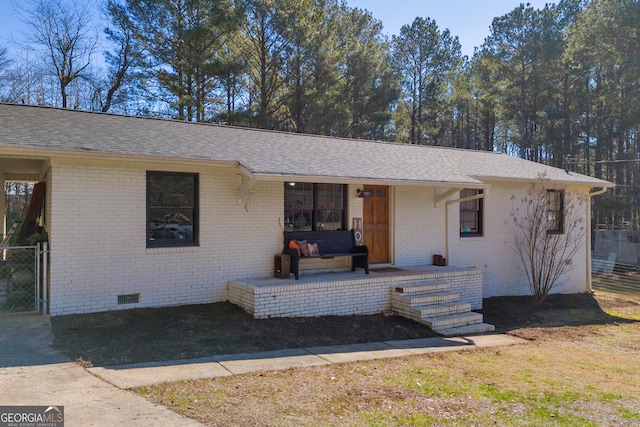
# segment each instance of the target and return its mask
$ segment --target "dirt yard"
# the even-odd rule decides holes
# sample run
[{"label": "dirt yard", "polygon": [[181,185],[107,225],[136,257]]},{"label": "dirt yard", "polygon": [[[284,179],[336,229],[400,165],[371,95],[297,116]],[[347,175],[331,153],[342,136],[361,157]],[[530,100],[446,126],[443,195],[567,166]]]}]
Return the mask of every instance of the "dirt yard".
[{"label": "dirt yard", "polygon": [[92,314],[53,317],[52,322],[56,347],[74,360],[81,359],[86,366],[105,366],[132,363],[194,358],[216,355],[305,347],[419,338],[437,336],[431,330],[424,326],[400,317],[379,315],[363,316],[331,316],[308,318],[255,319],[238,307],[229,303],[208,304],[152,309],[139,309]]},{"label": "dirt yard", "polygon": [[[194,358],[216,355],[294,348],[421,338],[436,336],[431,330],[424,326],[398,316],[328,316],[313,318],[254,319],[237,306],[229,303],[207,304],[151,309],[138,309],[79,315],[58,316],[52,318],[56,347],[74,360],[79,359],[94,366],[100,366]],[[483,300],[485,321],[495,325],[497,330],[502,332],[534,326],[564,326],[582,324],[599,324],[611,322],[611,317],[602,309],[613,302],[603,297],[596,298],[587,294],[572,295],[555,295],[538,304],[528,297],[503,297]]]},{"label": "dirt yard", "polygon": [[640,426],[640,302],[628,297],[600,294],[551,297],[540,305],[527,298],[498,298],[485,301],[486,320],[495,323],[501,330],[530,340],[528,344],[499,348],[474,350],[334,365],[193,381],[185,381],[138,389],[139,394],[210,426],[401,426],[531,426]]}]

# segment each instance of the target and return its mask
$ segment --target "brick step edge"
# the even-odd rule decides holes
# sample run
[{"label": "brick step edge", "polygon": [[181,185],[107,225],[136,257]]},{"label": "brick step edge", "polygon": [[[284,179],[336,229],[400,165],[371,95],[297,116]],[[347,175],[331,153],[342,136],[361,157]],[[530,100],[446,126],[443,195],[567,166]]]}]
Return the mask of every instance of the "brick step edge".
[{"label": "brick step edge", "polygon": [[471,313],[471,303],[455,303],[453,304],[447,304],[429,305],[413,307],[416,310],[418,310],[422,318],[428,317],[433,318],[441,316],[466,313]]},{"label": "brick step edge", "polygon": [[485,323],[478,323],[474,324],[457,327],[448,328],[433,330],[437,333],[446,337],[450,337],[467,335],[478,334],[495,331],[495,326],[491,324]]},{"label": "brick step edge", "polygon": [[407,294],[403,293],[392,293],[392,304],[403,307],[415,307],[419,305],[426,305],[457,302],[460,297],[460,293],[438,292],[434,292],[430,293],[417,293],[415,294],[411,293]]},{"label": "brick step edge", "polygon": [[469,303],[455,303],[453,304],[444,304],[428,305],[404,308],[402,307],[394,307],[393,311],[399,314],[412,319],[435,318],[448,315],[471,313],[471,307]]},{"label": "brick step edge", "polygon": [[467,313],[428,317],[423,317],[419,322],[428,326],[435,331],[439,329],[445,329],[462,326],[481,323],[483,322],[483,315],[475,312],[465,312]]},{"label": "brick step edge", "polygon": [[449,285],[444,283],[440,283],[416,282],[418,283],[413,283],[397,284],[393,286],[395,292],[402,294],[429,293],[444,291],[448,289]]}]

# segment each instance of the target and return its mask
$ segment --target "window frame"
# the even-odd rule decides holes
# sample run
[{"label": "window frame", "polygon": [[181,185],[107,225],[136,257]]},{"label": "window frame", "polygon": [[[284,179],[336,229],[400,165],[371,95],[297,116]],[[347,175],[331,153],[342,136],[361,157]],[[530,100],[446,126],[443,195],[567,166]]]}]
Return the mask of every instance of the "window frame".
[{"label": "window frame", "polygon": [[[318,219],[320,207],[319,198],[320,191],[319,187],[322,185],[338,185],[342,187],[342,193],[341,197],[342,209],[337,209],[333,208],[327,210],[338,211],[342,211],[342,220],[339,230],[347,230],[348,208],[348,185],[337,183],[318,183],[300,182],[286,181],[284,183],[283,206],[285,222],[285,230],[290,231],[326,231],[318,229]],[[312,199],[310,213],[311,230],[300,229],[295,228],[295,219],[287,221],[287,191],[298,185],[311,185],[311,195]],[[302,208],[300,210],[301,214],[304,209]],[[294,210],[294,218],[295,216],[295,208]],[[328,231],[335,231],[333,230],[325,230]]]},{"label": "window frame", "polygon": [[[547,189],[546,192],[547,197],[546,218],[546,230],[547,234],[564,234],[564,214],[565,216],[564,208],[565,194],[564,190],[556,189]],[[558,198],[557,202],[551,200],[551,194],[557,194]],[[552,205],[559,204],[559,209],[552,209]],[[550,219],[550,213],[555,213],[555,219]],[[552,222],[556,225],[554,227],[550,226],[550,222]]]},{"label": "window frame", "polygon": [[[147,171],[146,178],[146,248],[173,247],[188,247],[199,246],[199,173],[159,171]],[[192,206],[180,209],[191,209],[192,223],[192,237],[189,239],[151,239],[152,230],[151,223],[152,211],[154,208],[151,204],[151,180],[152,176],[177,177],[190,177],[192,180]]]},{"label": "window frame", "polygon": [[[474,200],[459,203],[459,236],[463,238],[472,237],[484,237],[484,197],[479,198]],[[463,219],[463,212],[475,212],[477,228],[475,231],[463,231],[463,227],[461,227]],[[467,188],[460,190],[460,199],[485,193],[484,190],[480,189]],[[477,209],[472,209],[466,208],[469,203],[477,203]],[[468,191],[476,192],[474,194],[464,195],[462,194]]]}]

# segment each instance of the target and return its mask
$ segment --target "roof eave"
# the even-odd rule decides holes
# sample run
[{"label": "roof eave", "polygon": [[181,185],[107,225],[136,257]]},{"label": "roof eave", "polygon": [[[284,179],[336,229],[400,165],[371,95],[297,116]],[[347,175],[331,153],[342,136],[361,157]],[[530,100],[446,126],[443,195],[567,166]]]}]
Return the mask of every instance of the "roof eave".
[{"label": "roof eave", "polygon": [[410,180],[381,178],[375,179],[365,177],[345,176],[296,175],[289,174],[267,173],[257,173],[249,170],[254,179],[262,181],[302,182],[325,183],[336,183],[362,185],[414,186],[425,186],[439,188],[487,188],[488,185],[476,180],[472,181],[456,181]]},{"label": "roof eave", "polygon": [[0,149],[0,157],[4,156],[13,157],[26,157],[40,159],[80,159],[84,160],[89,159],[101,161],[136,162],[165,163],[196,164],[210,166],[216,166],[235,167],[239,165],[239,162],[234,160],[214,160],[209,158],[185,157],[176,157],[146,154],[142,153],[121,153],[103,152],[91,150],[75,150],[51,148],[17,147],[3,146]]},{"label": "roof eave", "polygon": [[[587,180],[562,180],[546,178],[544,181],[556,185],[579,186],[600,187],[611,188],[615,187],[615,184],[608,181],[602,180],[595,178],[591,178]],[[522,178],[512,177],[490,176],[474,176],[472,177],[484,182],[489,181],[511,182],[518,183],[530,183],[538,181],[538,178]]]}]

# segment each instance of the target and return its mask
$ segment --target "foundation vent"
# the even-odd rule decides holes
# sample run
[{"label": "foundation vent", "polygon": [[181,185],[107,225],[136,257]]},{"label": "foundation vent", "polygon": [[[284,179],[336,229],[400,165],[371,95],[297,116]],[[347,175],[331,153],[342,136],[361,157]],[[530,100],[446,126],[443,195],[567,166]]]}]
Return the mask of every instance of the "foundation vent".
[{"label": "foundation vent", "polygon": [[140,298],[140,294],[138,293],[136,294],[132,294],[118,295],[117,298],[117,303],[118,305],[127,304],[132,304],[139,303]]}]

